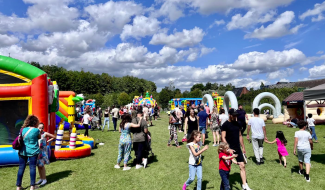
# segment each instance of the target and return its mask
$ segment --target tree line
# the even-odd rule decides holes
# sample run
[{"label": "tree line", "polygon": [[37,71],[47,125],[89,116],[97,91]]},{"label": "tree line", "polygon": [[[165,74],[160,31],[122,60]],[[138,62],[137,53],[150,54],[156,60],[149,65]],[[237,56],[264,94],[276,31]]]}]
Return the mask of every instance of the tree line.
[{"label": "tree line", "polygon": [[[206,84],[200,83],[195,84],[188,90],[182,91],[174,86],[173,82],[171,82],[158,93],[156,84],[154,82],[131,76],[117,77],[111,76],[106,73],[98,74],[82,71],[71,71],[64,68],[53,65],[41,65],[37,62],[31,62],[30,64],[39,68],[46,72],[52,81],[57,81],[61,91],[73,91],[79,94],[84,94],[86,99],[96,99],[96,105],[103,107],[106,107],[114,105],[119,106],[127,105],[133,101],[134,96],[138,96],[143,95],[144,97],[147,90],[158,103],[161,108],[169,108],[169,101],[174,98],[201,98],[206,94],[211,94],[216,91],[220,96],[224,95],[226,91],[231,91],[236,87],[229,83],[225,85],[221,84],[208,82]],[[238,97],[238,103],[243,105],[244,109],[251,113],[254,98],[261,92],[271,92],[277,96],[281,102],[292,93],[299,90],[295,87],[291,88],[271,89],[266,88],[257,90],[249,89],[250,93]],[[268,103],[273,104],[273,100],[268,98],[263,98],[260,103]]]}]

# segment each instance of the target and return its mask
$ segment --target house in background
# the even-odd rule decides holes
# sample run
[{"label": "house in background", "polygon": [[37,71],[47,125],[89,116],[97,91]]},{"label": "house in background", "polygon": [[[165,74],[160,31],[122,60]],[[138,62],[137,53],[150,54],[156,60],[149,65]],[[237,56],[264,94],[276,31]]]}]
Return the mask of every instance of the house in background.
[{"label": "house in background", "polygon": [[235,88],[232,90],[236,96],[237,98],[243,96],[241,95],[246,94],[250,91],[245,87],[238,87],[240,88]]}]

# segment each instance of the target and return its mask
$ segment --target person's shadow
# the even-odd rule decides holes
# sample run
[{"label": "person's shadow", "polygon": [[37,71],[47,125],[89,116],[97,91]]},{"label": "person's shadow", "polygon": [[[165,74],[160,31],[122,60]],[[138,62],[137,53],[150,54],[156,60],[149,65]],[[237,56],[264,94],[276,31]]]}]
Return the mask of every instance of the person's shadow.
[{"label": "person's shadow", "polygon": [[73,172],[72,170],[64,170],[66,171],[56,172],[58,173],[53,173],[47,176],[47,184],[50,184],[57,181],[70,176]]},{"label": "person's shadow", "polygon": [[[205,180],[203,180],[202,183],[202,190],[209,189],[214,189],[214,187],[211,187],[207,188],[207,185],[209,182]],[[193,189],[194,190],[198,189],[197,188],[197,182],[195,186]]]},{"label": "person's shadow", "polygon": [[238,183],[239,184],[243,183],[242,182],[241,178],[240,173],[235,173],[231,175],[230,174],[229,181],[231,188],[232,189],[240,190],[242,188],[233,187],[234,185]]}]

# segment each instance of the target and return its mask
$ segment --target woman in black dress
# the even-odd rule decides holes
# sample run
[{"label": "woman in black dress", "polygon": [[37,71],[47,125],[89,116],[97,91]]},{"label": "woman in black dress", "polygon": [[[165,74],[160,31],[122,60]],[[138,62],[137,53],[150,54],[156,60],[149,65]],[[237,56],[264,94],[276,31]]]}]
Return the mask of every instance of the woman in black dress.
[{"label": "woman in black dress", "polygon": [[185,122],[184,133],[186,137],[187,135],[187,139],[189,139],[191,135],[192,131],[197,130],[199,131],[199,121],[197,117],[196,115],[195,117],[195,112],[193,108],[190,108],[189,112],[189,116],[188,113],[185,119],[185,120],[184,124]]}]

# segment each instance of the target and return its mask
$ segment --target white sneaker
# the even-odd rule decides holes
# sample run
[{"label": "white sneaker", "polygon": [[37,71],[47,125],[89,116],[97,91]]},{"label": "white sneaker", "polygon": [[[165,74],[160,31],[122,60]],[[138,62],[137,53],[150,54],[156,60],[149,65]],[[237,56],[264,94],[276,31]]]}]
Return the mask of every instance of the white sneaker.
[{"label": "white sneaker", "polygon": [[142,167],[146,168],[146,167],[148,160],[146,159],[143,160],[143,164],[144,166]]},{"label": "white sneaker", "polygon": [[123,170],[124,171],[130,170],[132,168],[130,167],[124,167]]},{"label": "white sneaker", "polygon": [[43,181],[41,178],[39,181],[34,184],[38,185],[41,184]]},{"label": "white sneaker", "polygon": [[115,165],[114,168],[119,169],[120,169],[120,166],[119,165]]},{"label": "white sneaker", "polygon": [[47,180],[45,178],[40,185],[40,186],[44,186],[47,182]]},{"label": "white sneaker", "polygon": [[143,167],[142,165],[136,165],[136,169],[139,169]]},{"label": "white sneaker", "polygon": [[249,188],[248,184],[244,185],[242,185],[243,190],[253,190]]},{"label": "white sneaker", "polygon": [[310,182],[310,176],[307,180],[307,177],[305,177],[306,181],[309,182]]}]

